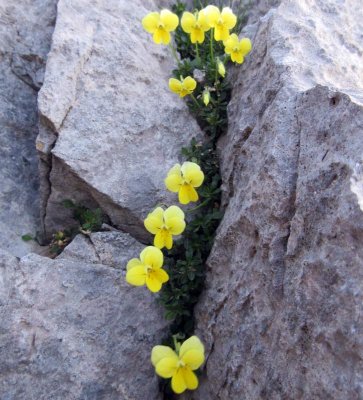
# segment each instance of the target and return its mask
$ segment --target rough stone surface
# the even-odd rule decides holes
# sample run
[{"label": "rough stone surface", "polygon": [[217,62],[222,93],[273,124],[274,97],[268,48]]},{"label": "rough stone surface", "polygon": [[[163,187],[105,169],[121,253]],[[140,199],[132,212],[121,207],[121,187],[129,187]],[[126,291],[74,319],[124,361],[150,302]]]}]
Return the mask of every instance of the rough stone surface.
[{"label": "rough stone surface", "polygon": [[[160,398],[157,379],[150,361],[150,353],[153,346],[160,343],[167,326],[152,294],[145,288],[133,288],[124,281],[125,269],[118,269],[96,263],[94,258],[86,256],[89,245],[83,243],[81,235],[70,246],[78,242],[79,257],[66,251],[61,258],[53,260],[32,254],[18,260],[6,253],[0,251],[0,376],[0,398],[10,400],[41,399],[56,399],[155,400]],[[126,235],[115,238],[115,233],[103,233],[106,249],[110,250],[112,240],[117,243],[119,254],[117,259],[124,268],[129,259],[138,255],[140,244],[131,249],[132,240]],[[102,248],[100,234],[98,234],[98,248]]]},{"label": "rough stone surface", "polygon": [[160,9],[160,4],[151,0],[133,2],[132,8],[127,1],[61,0],[58,4],[57,21],[45,76],[45,82],[39,95],[39,106],[41,121],[41,130],[36,144],[42,159],[42,202],[44,226],[48,236],[55,230],[71,225],[70,213],[59,204],[63,199],[68,198],[88,206],[100,206],[109,217],[112,224],[140,239],[146,239],[142,220],[152,207],[168,198],[163,182],[168,170],[180,157],[181,147],[200,134],[197,124],[190,116],[185,103],[168,89],[168,81],[173,67],[172,58],[168,48],[154,44],[150,35],[143,31],[140,19],[150,11]]},{"label": "rough stone surface", "polygon": [[21,236],[28,233],[35,235],[36,231],[40,229],[38,190],[39,183],[35,140],[38,132],[37,125],[37,92],[42,84],[46,57],[50,47],[51,36],[54,26],[56,0],[22,0],[18,1],[0,0],[0,159],[0,247],[8,250],[19,257],[36,248],[35,242],[23,243]]},{"label": "rough stone surface", "polygon": [[357,1],[335,1],[303,0],[298,2],[282,1],[277,10],[272,10],[255,25],[247,27],[245,34],[253,39],[254,49],[247,61],[234,75],[236,81],[229,109],[229,131],[220,144],[226,213],[220,227],[208,264],[206,288],[196,312],[198,333],[206,343],[207,359],[200,388],[189,397],[196,399],[270,399],[342,399],[357,400],[363,398],[363,323],[362,315],[363,293],[363,238],[362,187],[363,125],[362,10]]},{"label": "rough stone surface", "polygon": [[124,269],[127,263],[131,258],[138,257],[144,246],[133,238],[128,234],[121,232],[98,232],[94,233],[91,233],[89,237],[82,235],[77,235],[75,239],[68,245],[58,258],[59,259],[73,259],[85,261],[89,263],[99,263],[120,269]]}]

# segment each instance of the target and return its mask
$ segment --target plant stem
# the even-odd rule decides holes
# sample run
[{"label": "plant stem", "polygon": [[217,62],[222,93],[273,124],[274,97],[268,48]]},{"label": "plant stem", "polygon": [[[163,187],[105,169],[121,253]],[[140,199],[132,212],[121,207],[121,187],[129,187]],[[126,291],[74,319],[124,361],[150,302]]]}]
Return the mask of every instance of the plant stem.
[{"label": "plant stem", "polygon": [[207,204],[209,204],[207,203],[211,200],[209,198],[205,200],[202,203],[195,207],[191,209],[186,210],[187,213],[196,211],[197,210],[201,208]]},{"label": "plant stem", "polygon": [[176,50],[172,44],[170,41],[169,46],[170,50],[171,48],[172,54],[177,63],[178,67],[182,66],[181,65],[180,61],[177,56]]},{"label": "plant stem", "polygon": [[200,105],[197,100],[193,94],[190,94],[191,97],[194,102],[199,109],[200,107]]},{"label": "plant stem", "polygon": [[196,42],[196,56],[198,60],[200,57],[199,55],[198,42]]},{"label": "plant stem", "polygon": [[211,61],[213,62],[214,57],[213,48],[213,42],[214,30],[215,29],[211,28],[210,35],[210,51]]},{"label": "plant stem", "polygon": [[179,354],[179,351],[181,346],[179,342],[177,340],[176,335],[173,335],[173,337],[174,347],[177,354]]}]

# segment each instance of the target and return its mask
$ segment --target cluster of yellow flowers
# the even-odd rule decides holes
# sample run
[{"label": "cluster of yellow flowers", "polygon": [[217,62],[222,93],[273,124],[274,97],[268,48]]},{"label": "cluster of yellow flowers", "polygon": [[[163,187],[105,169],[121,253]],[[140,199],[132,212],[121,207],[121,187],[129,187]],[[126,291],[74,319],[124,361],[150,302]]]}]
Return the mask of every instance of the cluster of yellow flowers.
[{"label": "cluster of yellow flowers", "polygon": [[[230,34],[230,30],[234,28],[237,22],[237,17],[229,7],[225,7],[221,10],[214,5],[210,5],[205,8],[194,13],[184,12],[181,19],[181,26],[184,32],[190,34],[190,39],[192,43],[203,43],[205,39],[205,32],[212,30],[215,41],[223,41],[226,54],[231,56],[232,61],[240,64],[244,62],[244,57],[251,51],[252,47],[250,39],[246,38],[239,40],[237,34]],[[156,12],[150,13],[142,19],[142,24],[145,30],[153,35],[153,39],[156,44],[169,44],[171,40],[170,32],[174,32],[179,24],[179,19],[177,15],[168,10],[164,9],[160,13]]]},{"label": "cluster of yellow flowers", "polygon": [[[131,259],[127,264],[126,281],[130,284],[136,286],[145,286],[152,292],[158,292],[169,279],[167,272],[162,268],[164,259],[161,249],[166,248],[171,249],[173,245],[173,236],[180,235],[186,227],[184,212],[177,206],[173,205],[164,210],[162,207],[155,208],[144,221],[145,228],[154,235],[154,246],[148,246],[140,253],[140,257]],[[171,383],[173,391],[179,394],[188,389],[192,390],[197,388],[198,380],[193,371],[199,368],[204,361],[204,346],[196,336],[192,336],[181,345],[177,342],[175,351],[168,346],[155,346],[152,350],[151,360],[157,374],[164,378],[172,378]],[[198,201],[199,197],[195,188],[200,187],[204,180],[204,174],[196,163],[184,161],[183,165],[177,164],[172,167],[164,180],[166,188],[172,192],[178,193],[179,203],[184,204]]]},{"label": "cluster of yellow flowers", "polygon": [[[246,55],[251,51],[252,47],[250,39],[246,38],[239,39],[235,33],[229,33],[236,25],[237,21],[237,17],[229,7],[225,7],[221,10],[212,4],[194,13],[188,12],[184,12],[181,18],[180,24],[184,32],[190,35],[191,42],[197,46],[205,41],[205,33],[211,30],[211,36],[210,40],[223,41],[225,53],[230,57],[232,61],[237,63],[242,64]],[[164,8],[161,12],[154,12],[150,13],[143,18],[142,23],[145,30],[153,35],[153,39],[156,44],[169,44],[171,40],[171,32],[175,31],[179,24],[179,19],[177,15]],[[190,95],[194,98],[192,94],[196,87],[197,83],[194,78],[189,76],[184,79],[180,76],[180,80],[173,78],[169,79],[169,87],[171,91],[183,97]],[[215,61],[219,75],[225,78],[225,67],[223,62],[218,57]],[[202,94],[202,100],[207,107],[210,100],[210,92],[206,87]]]},{"label": "cluster of yellow flowers", "polygon": [[[127,265],[126,281],[131,284],[137,286],[141,286],[146,285],[151,292],[159,292],[163,283],[167,282],[169,278],[167,273],[162,269],[163,261],[163,255],[160,249],[166,248],[171,250],[173,243],[173,236],[180,235],[184,230],[186,226],[184,213],[178,206],[172,205],[165,210],[161,207],[157,207],[150,213],[144,221],[145,228],[154,235],[154,246],[149,246],[142,251],[139,259],[135,258],[130,260]],[[182,166],[178,163],[171,168],[164,181],[166,188],[172,192],[178,193],[179,201],[182,204],[187,204],[198,201],[199,197],[195,189],[201,186],[204,179],[204,175],[200,168],[196,163],[190,162],[184,162]]]}]

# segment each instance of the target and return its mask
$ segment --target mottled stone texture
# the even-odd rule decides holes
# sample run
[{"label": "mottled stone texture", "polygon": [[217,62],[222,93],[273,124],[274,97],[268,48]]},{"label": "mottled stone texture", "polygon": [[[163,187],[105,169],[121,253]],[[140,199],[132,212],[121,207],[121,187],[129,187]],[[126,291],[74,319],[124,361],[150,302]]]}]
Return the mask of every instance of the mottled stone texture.
[{"label": "mottled stone texture", "polygon": [[245,33],[253,39],[254,49],[245,64],[234,73],[235,84],[229,110],[229,129],[220,146],[226,213],[218,232],[215,244],[208,263],[206,289],[196,310],[197,332],[204,340],[207,348],[207,359],[200,388],[189,397],[196,399],[267,399],[271,400],[292,399],[342,399],[357,400],[363,398],[363,238],[362,185],[363,127],[362,10],[357,1],[336,1],[302,0],[297,2],[283,1],[276,10],[272,10],[255,25],[247,27]]},{"label": "mottled stone texture", "polygon": [[38,183],[38,163],[35,145],[35,140],[38,132],[37,125],[37,92],[42,84],[46,57],[50,47],[51,36],[54,26],[56,6],[56,0],[21,0],[17,1],[5,0],[0,0],[0,247],[20,256],[38,249],[34,242],[23,243],[21,236],[27,233],[35,234],[40,226],[39,216]]},{"label": "mottled stone texture", "polygon": [[[141,246],[127,235],[111,233],[103,233],[104,246],[110,250],[112,241],[117,243],[118,257],[122,268],[116,269],[88,259],[78,237],[78,247],[80,255],[78,259],[74,254],[67,258],[65,252],[61,259],[52,260],[35,255],[26,256],[19,261],[4,252],[0,253],[0,398],[6,400],[46,399],[131,400],[160,400],[158,381],[150,361],[150,353],[153,346],[159,343],[167,327],[160,310],[156,305],[154,297],[146,288],[133,287],[125,283],[125,266],[130,256],[137,257]],[[100,236],[97,249],[102,249]]]},{"label": "mottled stone texture", "polygon": [[179,160],[181,147],[189,142],[192,137],[200,135],[200,129],[190,115],[184,102],[168,89],[168,82],[173,66],[172,55],[167,47],[154,45],[150,35],[143,31],[141,24],[142,17],[152,10],[160,9],[160,4],[151,0],[133,2],[131,8],[129,2],[116,0],[107,1],[71,0],[61,0],[58,4],[58,16],[43,86],[39,98],[41,130],[36,144],[42,159],[42,207],[44,227],[48,236],[55,230],[72,224],[69,211],[60,206],[61,201],[68,198],[91,207],[100,206],[109,217],[113,225],[142,239],[146,238],[142,220],[152,207],[168,198],[163,182],[169,168]]}]

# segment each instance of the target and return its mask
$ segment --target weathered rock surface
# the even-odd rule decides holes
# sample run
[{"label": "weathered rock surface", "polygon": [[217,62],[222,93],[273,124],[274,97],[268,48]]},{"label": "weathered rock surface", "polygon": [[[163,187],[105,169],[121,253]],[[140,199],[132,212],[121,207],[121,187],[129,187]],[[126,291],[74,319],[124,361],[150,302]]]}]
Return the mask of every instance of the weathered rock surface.
[{"label": "weathered rock surface", "polygon": [[35,234],[40,227],[38,189],[39,184],[38,171],[38,161],[35,146],[35,140],[38,132],[37,125],[37,92],[42,84],[46,57],[50,47],[51,36],[54,26],[56,6],[56,0],[22,0],[18,1],[0,0],[0,160],[0,247],[8,250],[18,256],[24,255],[28,252],[36,249],[35,242],[23,243],[21,236],[28,233]]},{"label": "weathered rock surface", "polygon": [[143,250],[144,246],[129,235],[129,234],[118,232],[98,232],[94,233],[91,233],[89,237],[82,235],[77,235],[73,241],[68,245],[58,258],[59,259],[73,259],[85,261],[89,263],[98,263],[120,269],[125,268],[126,264],[131,258],[138,257],[139,253]]},{"label": "weathered rock surface", "polygon": [[104,245],[98,233],[98,249],[105,248],[110,250],[112,241],[116,243],[121,269],[112,268],[87,258],[86,251],[81,249],[81,235],[76,239],[80,255],[78,259],[72,254],[53,260],[32,254],[19,260],[0,251],[0,360],[0,398],[9,400],[42,399],[94,399],[117,400],[121,399],[148,400],[159,399],[158,381],[150,361],[150,353],[153,346],[159,343],[167,326],[153,297],[147,289],[131,287],[124,280],[124,268],[129,258],[137,256],[142,247],[138,242],[135,247],[132,239],[125,234],[102,233]]},{"label": "weathered rock surface", "polygon": [[168,48],[155,45],[150,36],[142,29],[141,20],[149,11],[159,9],[160,4],[151,0],[133,2],[131,8],[129,2],[114,0],[110,1],[62,0],[58,3],[57,21],[43,87],[39,96],[39,105],[42,127],[36,144],[42,158],[42,201],[44,226],[48,236],[57,229],[68,227],[72,224],[69,213],[59,203],[67,197],[90,207],[100,206],[109,217],[112,224],[144,240],[146,234],[141,221],[152,207],[168,198],[163,182],[169,167],[179,160],[181,147],[200,134],[197,124],[190,116],[184,102],[168,90],[168,81],[173,67],[172,58]]},{"label": "weathered rock surface", "polygon": [[363,237],[362,186],[363,129],[362,8],[356,1],[302,1],[297,2],[283,1],[276,10],[272,10],[255,25],[247,27],[245,34],[253,38],[254,49],[247,61],[236,73],[236,83],[229,109],[229,131],[220,143],[226,210],[208,265],[206,288],[196,312],[198,332],[207,345],[207,360],[200,388],[189,396],[194,399],[267,399],[271,400],[290,399],[363,399]]}]

